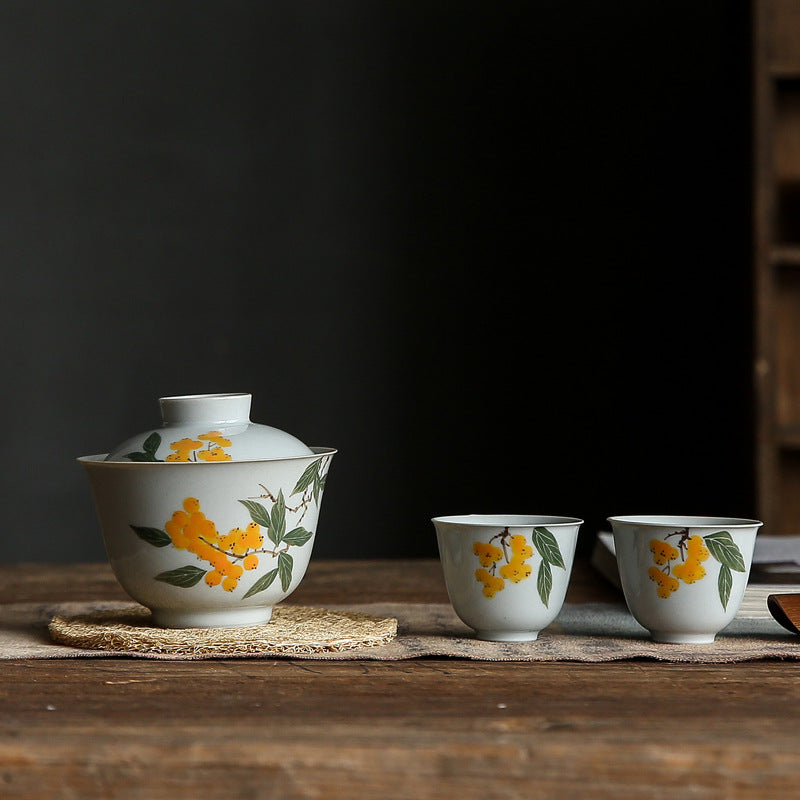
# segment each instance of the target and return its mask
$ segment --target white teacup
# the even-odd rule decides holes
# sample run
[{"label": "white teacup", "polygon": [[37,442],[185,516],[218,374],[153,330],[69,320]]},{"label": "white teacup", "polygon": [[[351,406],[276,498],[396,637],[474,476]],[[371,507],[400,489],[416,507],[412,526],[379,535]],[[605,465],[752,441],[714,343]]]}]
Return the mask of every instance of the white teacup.
[{"label": "white teacup", "polygon": [[531,641],[537,639],[539,632],[555,620],[563,605],[571,573],[579,528],[583,521],[572,517],[474,514],[433,518],[447,591],[455,612],[464,623],[473,629],[479,639],[495,641]]},{"label": "white teacup", "polygon": [[627,605],[634,618],[649,631],[652,639],[661,642],[692,644],[710,643],[736,617],[748,581],[756,535],[762,523],[756,520],[719,517],[641,515],[610,517],[621,582]]}]

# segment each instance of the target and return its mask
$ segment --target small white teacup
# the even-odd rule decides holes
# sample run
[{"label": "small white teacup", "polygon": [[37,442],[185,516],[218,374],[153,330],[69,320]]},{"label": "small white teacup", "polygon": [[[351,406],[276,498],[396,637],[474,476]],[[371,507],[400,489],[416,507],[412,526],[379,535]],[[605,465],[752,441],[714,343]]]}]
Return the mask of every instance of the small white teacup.
[{"label": "small white teacup", "polygon": [[640,515],[610,517],[621,582],[627,605],[634,618],[649,631],[653,641],[686,644],[713,643],[717,634],[733,620],[739,609],[748,581],[756,535],[762,523],[756,520],[720,517]]},{"label": "small white teacup", "polygon": [[570,516],[472,515],[433,517],[447,591],[455,612],[463,622],[474,630],[478,639],[494,641],[531,641],[537,639],[539,632],[555,620],[563,605],[571,573],[579,529],[583,521]]}]

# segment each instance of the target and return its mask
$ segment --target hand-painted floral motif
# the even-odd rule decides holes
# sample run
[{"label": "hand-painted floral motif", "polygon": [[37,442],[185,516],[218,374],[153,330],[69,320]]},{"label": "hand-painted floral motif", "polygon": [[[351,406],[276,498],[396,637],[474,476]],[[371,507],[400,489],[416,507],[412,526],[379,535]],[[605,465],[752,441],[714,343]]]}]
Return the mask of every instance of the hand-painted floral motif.
[{"label": "hand-painted floral motif", "polygon": [[145,439],[141,451],[128,453],[125,457],[132,461],[143,462],[156,462],[161,461],[176,462],[204,461],[208,462],[229,461],[233,458],[224,450],[232,445],[231,440],[225,437],[218,431],[212,431],[199,435],[195,439],[187,437],[169,444],[169,449],[173,451],[163,459],[158,458],[156,454],[162,442],[161,435],[155,431]]},{"label": "hand-painted floral motif", "polygon": [[543,527],[535,527],[531,534],[531,544],[523,534],[512,535],[507,527],[500,533],[493,537],[487,542],[474,542],[473,553],[477,556],[481,566],[475,572],[475,579],[483,585],[483,594],[490,599],[505,589],[506,581],[516,584],[532,576],[533,568],[527,561],[538,551],[541,558],[537,575],[537,590],[545,606],[549,604],[549,597],[552,587],[552,567],[566,568],[557,541],[551,532]]},{"label": "hand-painted floral motif", "polygon": [[[225,591],[234,592],[246,573],[257,571],[265,560],[274,567],[261,574],[242,596],[247,598],[268,588],[279,577],[284,592],[290,586],[294,562],[289,548],[304,546],[314,535],[300,524],[311,504],[317,504],[325,484],[327,466],[330,459],[323,457],[312,462],[298,480],[290,496],[301,495],[298,504],[288,508],[282,490],[275,496],[262,485],[263,493],[255,497],[238,500],[249,511],[250,521],[221,533],[214,522],[206,517],[198,497],[186,497],[162,529],[137,525],[129,526],[140,539],[155,547],[171,547],[194,554],[203,566],[190,564],[158,574],[154,578],[180,588],[191,588],[203,580],[208,587],[220,586]],[[290,514],[297,517],[293,525],[288,524]],[[264,499],[271,501],[270,507],[259,501]]]},{"label": "hand-painted floral motif", "polygon": [[[689,534],[687,528],[667,535],[664,540],[652,539],[649,546],[653,556],[654,566],[649,568],[648,575],[657,585],[657,593],[659,597],[666,599],[679,589],[681,580],[688,585],[704,579],[707,573],[704,564],[711,555],[720,565],[718,580],[718,591],[723,608],[727,607],[732,585],[732,571],[745,572],[746,568],[741,552],[728,531],[721,531],[702,536]],[[676,541],[674,545],[666,540],[674,537]]]}]

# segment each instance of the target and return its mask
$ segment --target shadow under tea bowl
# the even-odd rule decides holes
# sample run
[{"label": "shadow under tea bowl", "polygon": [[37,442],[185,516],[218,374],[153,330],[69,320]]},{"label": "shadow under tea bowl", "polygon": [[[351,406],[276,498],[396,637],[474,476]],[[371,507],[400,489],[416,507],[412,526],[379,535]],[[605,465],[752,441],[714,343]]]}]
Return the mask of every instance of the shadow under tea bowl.
[{"label": "shadow under tea bowl", "polygon": [[579,529],[583,521],[572,517],[529,515],[471,515],[433,517],[444,577],[450,601],[458,617],[474,631],[477,638],[490,641],[535,641],[542,630],[555,620],[562,608],[571,574]]}]

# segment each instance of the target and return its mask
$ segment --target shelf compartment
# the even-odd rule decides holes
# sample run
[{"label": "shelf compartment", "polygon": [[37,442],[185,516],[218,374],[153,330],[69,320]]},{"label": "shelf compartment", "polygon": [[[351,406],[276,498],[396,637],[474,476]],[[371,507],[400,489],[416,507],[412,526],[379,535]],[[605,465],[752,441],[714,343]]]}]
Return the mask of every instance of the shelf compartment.
[{"label": "shelf compartment", "polygon": [[783,451],[779,457],[779,475],[776,496],[775,521],[769,533],[791,535],[800,535],[800,451]]},{"label": "shelf compartment", "polygon": [[773,167],[775,178],[777,203],[775,225],[777,242],[784,244],[793,244],[800,245],[800,80],[780,80],[774,84],[774,94],[775,109]]},{"label": "shelf compartment", "polygon": [[775,442],[777,446],[785,450],[796,450],[800,451],[800,424],[784,425],[779,427],[775,435]]},{"label": "shelf compartment", "polygon": [[788,267],[800,267],[800,244],[796,245],[785,245],[772,247],[770,253],[770,259],[773,265],[777,267],[785,266]]},{"label": "shelf compartment", "polygon": [[778,273],[776,281],[775,303],[774,307],[775,337],[774,344],[775,350],[776,422],[779,430],[791,430],[800,425],[800,272],[792,270]]},{"label": "shelf compartment", "polygon": [[797,34],[800,29],[800,4],[795,0],[771,0],[764,5],[765,38],[769,42],[768,55],[768,62],[772,71],[783,74],[795,71],[800,71],[800,39]]}]

